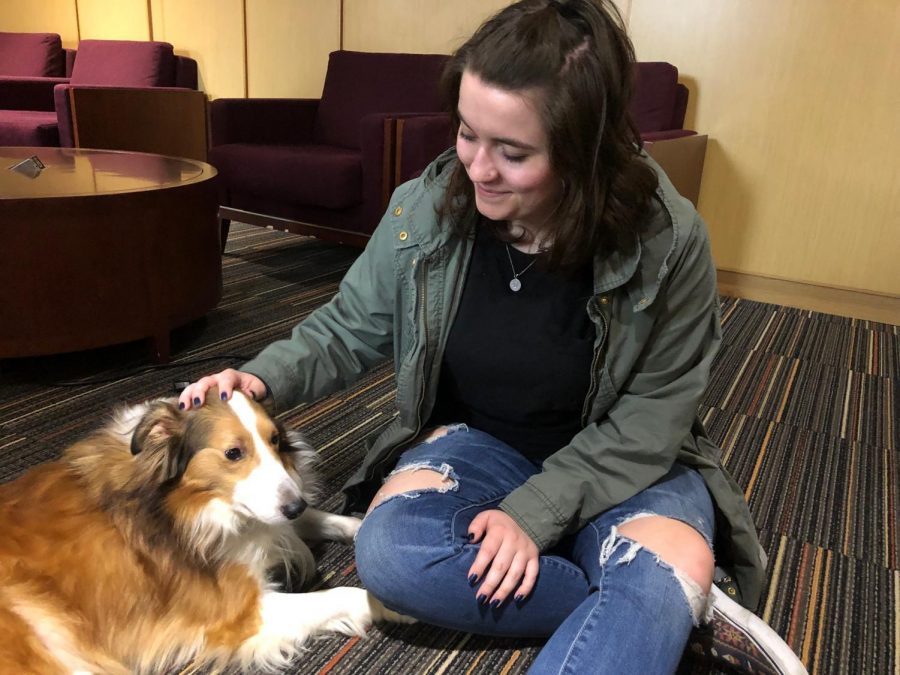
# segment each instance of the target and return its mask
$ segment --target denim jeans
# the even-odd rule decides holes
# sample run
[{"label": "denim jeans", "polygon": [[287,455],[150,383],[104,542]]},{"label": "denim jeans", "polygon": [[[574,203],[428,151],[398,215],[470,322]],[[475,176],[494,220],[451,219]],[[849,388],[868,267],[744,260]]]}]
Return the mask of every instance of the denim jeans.
[{"label": "denim jeans", "polygon": [[483,432],[455,424],[448,434],[412,447],[401,455],[394,472],[419,468],[434,468],[448,479],[442,488],[430,488],[388,497],[365,517],[356,539],[357,570],[364,586],[390,608],[428,623],[462,631],[489,635],[550,638],[531,667],[531,673],[673,673],[682,655],[691,630],[699,618],[697,603],[690,604],[684,576],[646,549],[617,533],[616,527],[636,516],[657,514],[690,524],[711,543],[714,518],[712,501],[698,473],[678,463],[662,480],[599,516],[540,556],[539,576],[533,591],[521,604],[509,599],[497,608],[477,603],[476,589],[470,586],[466,576],[480,545],[468,542],[468,525],[480,511],[496,508],[506,495],[542,469],[515,450]]}]

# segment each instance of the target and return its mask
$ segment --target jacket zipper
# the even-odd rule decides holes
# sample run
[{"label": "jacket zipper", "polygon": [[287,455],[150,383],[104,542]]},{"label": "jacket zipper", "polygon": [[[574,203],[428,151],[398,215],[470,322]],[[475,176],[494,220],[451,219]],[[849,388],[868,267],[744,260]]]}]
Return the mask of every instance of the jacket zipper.
[{"label": "jacket zipper", "polygon": [[586,427],[588,423],[589,415],[595,397],[599,386],[597,375],[598,369],[602,354],[604,350],[608,334],[608,323],[602,311],[598,310],[603,326],[603,335],[601,340],[594,352],[591,367],[591,381],[588,393],[585,399],[582,412],[582,427]]}]

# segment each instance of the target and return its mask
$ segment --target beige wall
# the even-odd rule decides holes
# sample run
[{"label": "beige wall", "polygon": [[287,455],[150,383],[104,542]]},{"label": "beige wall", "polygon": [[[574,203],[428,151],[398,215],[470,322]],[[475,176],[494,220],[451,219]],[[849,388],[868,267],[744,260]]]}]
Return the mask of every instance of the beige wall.
[{"label": "beige wall", "polygon": [[[900,296],[900,265],[896,261],[900,231],[900,128],[895,119],[900,101],[900,4],[894,0],[796,0],[790,3],[773,0],[616,0],[626,19],[640,60],[666,60],[676,64],[691,92],[687,124],[710,137],[699,207],[710,226],[717,263],[721,269],[828,286]],[[0,2],[0,30],[59,31],[68,47],[81,37],[142,39],[147,35],[174,43],[177,52],[198,59],[202,87],[211,97],[252,96],[316,97],[320,94],[328,52],[339,47],[367,51],[449,52],[485,18],[506,4],[505,0],[174,0],[31,0],[27,2]]]},{"label": "beige wall", "polygon": [[887,0],[793,0],[720,1],[716,0],[632,0],[629,24],[639,60],[666,60],[676,64],[692,92],[687,124],[710,136],[699,207],[710,227],[716,264],[723,269],[828,286],[900,295],[900,124],[900,3]]},{"label": "beige wall", "polygon": [[482,21],[501,8],[510,4],[508,0],[374,0],[344,0],[344,48],[350,50],[378,52],[449,53],[470,36]]}]

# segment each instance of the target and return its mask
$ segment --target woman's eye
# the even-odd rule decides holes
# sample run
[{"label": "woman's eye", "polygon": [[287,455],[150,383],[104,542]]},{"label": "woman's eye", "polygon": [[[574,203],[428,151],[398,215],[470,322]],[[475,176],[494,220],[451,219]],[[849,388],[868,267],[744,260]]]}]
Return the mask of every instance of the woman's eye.
[{"label": "woman's eye", "polygon": [[243,451],[237,447],[233,447],[226,450],[224,454],[226,458],[230,461],[237,461],[243,457]]},{"label": "woman's eye", "polygon": [[474,135],[464,132],[461,129],[458,133],[458,136],[465,141],[469,142],[473,142],[475,139]]},{"label": "woman's eye", "polygon": [[279,445],[280,441],[280,437],[278,433],[277,432],[272,435],[271,439],[271,443],[272,445],[277,447]]},{"label": "woman's eye", "polygon": [[526,155],[512,155],[504,154],[504,159],[509,162],[514,163],[520,163],[524,161],[527,157]]}]

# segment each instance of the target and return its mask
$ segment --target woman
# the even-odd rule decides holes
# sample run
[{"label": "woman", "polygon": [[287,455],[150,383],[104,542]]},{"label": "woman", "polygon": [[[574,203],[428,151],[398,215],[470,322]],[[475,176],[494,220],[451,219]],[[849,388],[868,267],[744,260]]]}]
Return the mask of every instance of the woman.
[{"label": "woman", "polygon": [[778,636],[716,589],[714,556],[736,581],[733,590],[748,608],[760,601],[765,560],[741,493],[719,464],[719,452],[706,437],[696,413],[721,336],[715,277],[705,225],[646,154],[627,115],[634,53],[613,5],[601,0],[524,0],[499,12],[451,57],[444,82],[458,129],[456,146],[434,161],[420,178],[400,187],[367,248],[347,273],[335,298],[243,367],[204,378],[181,393],[182,406],[201,405],[209,386],[217,385],[225,398],[236,388],[287,408],[345,387],[387,356],[395,358],[398,416],[380,434],[345,489],[347,511],[367,512],[357,539],[357,564],[361,580],[384,604],[421,620],[459,630],[498,635],[550,637],[533,666],[533,672],[673,672],[693,627],[709,618],[713,594],[719,611],[759,632],[771,659],[786,673],[800,664]]}]

